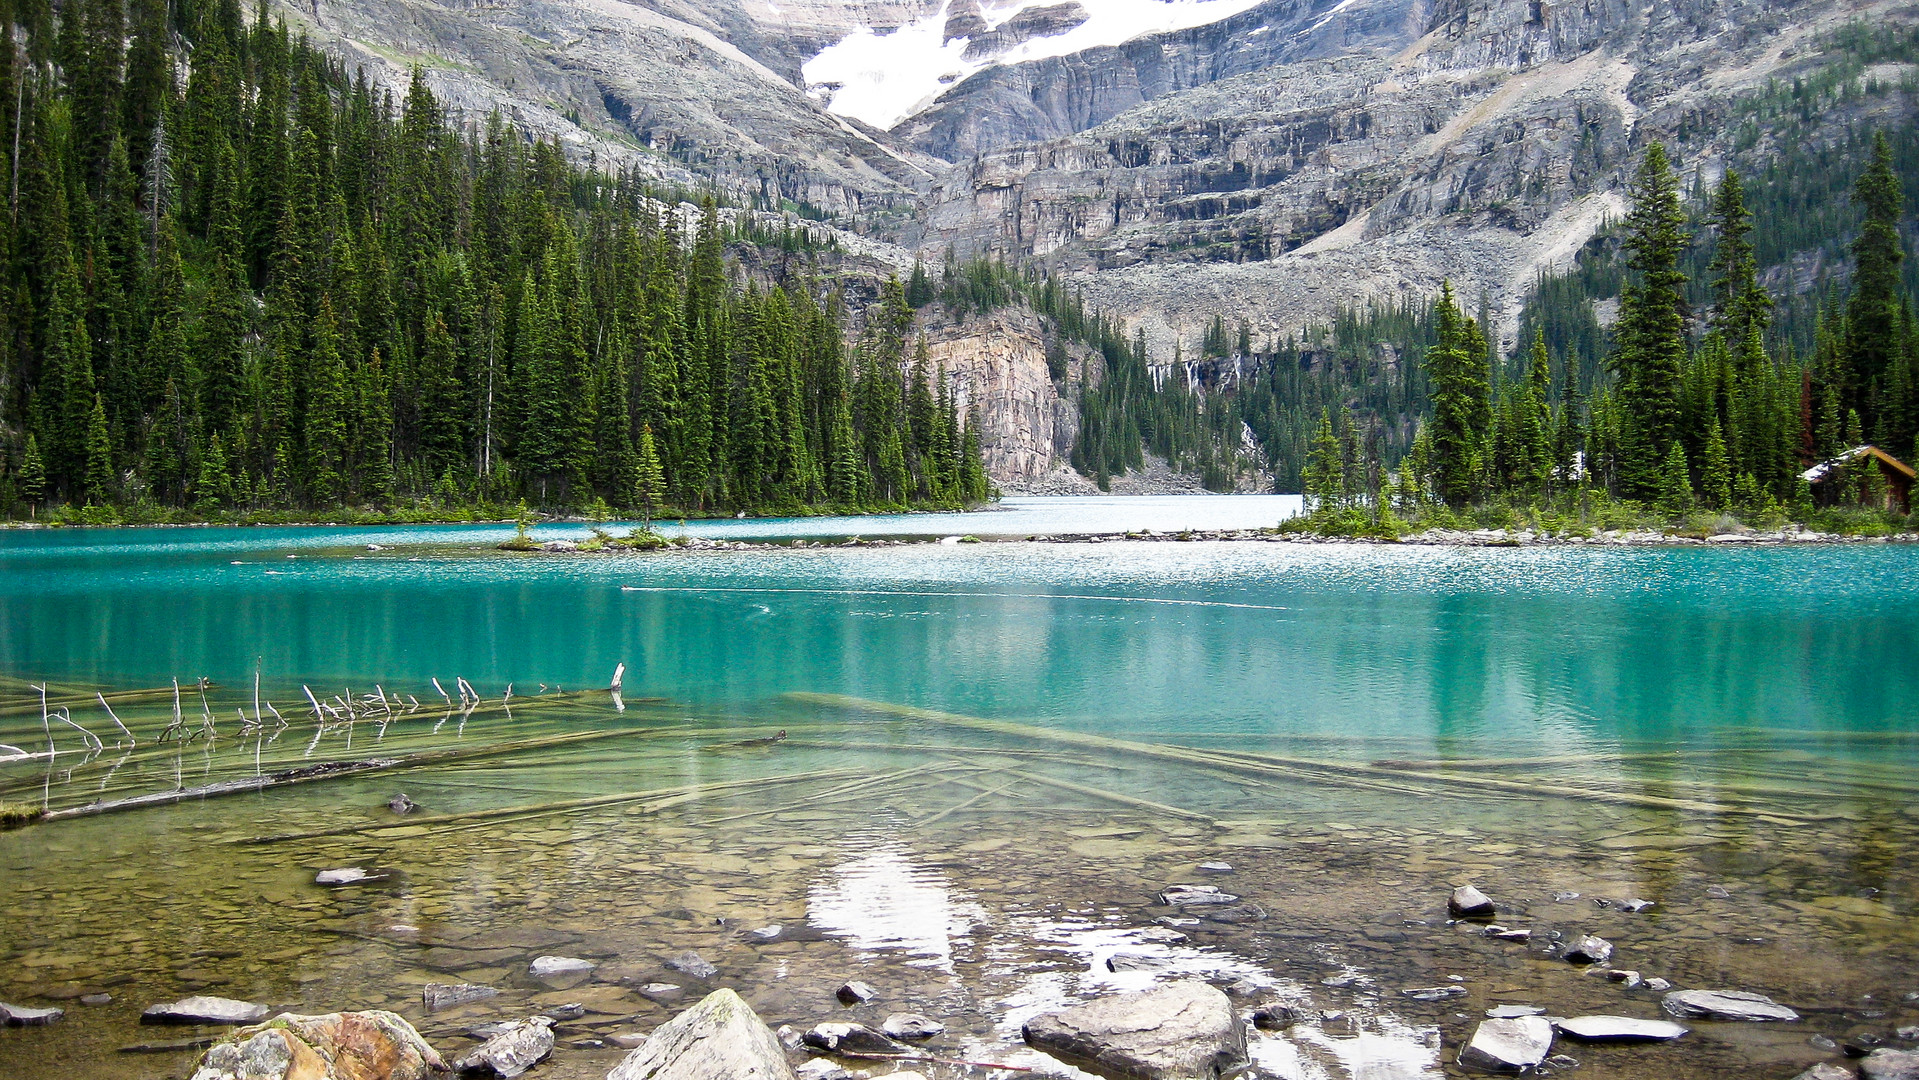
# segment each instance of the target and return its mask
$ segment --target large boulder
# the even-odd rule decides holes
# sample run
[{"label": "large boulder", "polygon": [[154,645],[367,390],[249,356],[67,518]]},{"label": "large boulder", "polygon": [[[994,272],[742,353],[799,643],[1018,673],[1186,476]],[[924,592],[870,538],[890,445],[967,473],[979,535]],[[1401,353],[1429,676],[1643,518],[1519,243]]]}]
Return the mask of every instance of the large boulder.
[{"label": "large boulder", "polygon": [[406,1020],[388,1010],[314,1015],[283,1014],[259,1026],[241,1029],[208,1050],[190,1080],[419,1080],[447,1068],[445,1062]]},{"label": "large boulder", "polygon": [[1246,1034],[1227,995],[1203,982],[1187,980],[1149,991],[1105,997],[1081,1006],[1039,1016],[1024,1025],[1024,1039],[1030,1045],[1075,1066],[1117,1080],[1210,1080],[1230,1074],[1246,1061]]},{"label": "large boulder", "polygon": [[797,1080],[777,1037],[733,990],[721,988],[658,1028],[607,1075],[609,1080]]}]

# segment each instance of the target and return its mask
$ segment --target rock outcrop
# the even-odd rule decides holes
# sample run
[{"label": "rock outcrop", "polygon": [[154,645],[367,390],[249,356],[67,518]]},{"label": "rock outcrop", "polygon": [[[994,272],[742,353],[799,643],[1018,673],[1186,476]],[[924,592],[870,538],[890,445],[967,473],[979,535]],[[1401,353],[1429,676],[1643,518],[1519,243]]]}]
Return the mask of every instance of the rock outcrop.
[{"label": "rock outcrop", "polygon": [[608,1074],[608,1080],[797,1080],[777,1037],[733,990],[722,988],[663,1025]]},{"label": "rock outcrop", "polygon": [[1079,365],[1066,364],[1065,379],[1055,382],[1048,367],[1047,347],[1038,318],[1030,314],[1009,309],[955,324],[937,324],[928,336],[928,362],[935,372],[943,365],[955,390],[961,415],[976,406],[981,426],[981,454],[989,476],[1000,486],[1021,486],[1051,474],[1066,460],[1079,427],[1073,388],[1080,378]]},{"label": "rock outcrop", "polygon": [[386,1010],[313,1015],[284,1014],[256,1027],[241,1029],[208,1050],[190,1080],[419,1080],[447,1069],[446,1063],[406,1020]]},{"label": "rock outcrop", "polygon": [[1117,1080],[1211,1080],[1233,1074],[1246,1060],[1245,1031],[1230,1000],[1220,990],[1198,981],[1182,981],[1149,991],[1105,997],[1077,1007],[1038,1016],[1024,1025],[1025,1042],[1077,1067]]}]

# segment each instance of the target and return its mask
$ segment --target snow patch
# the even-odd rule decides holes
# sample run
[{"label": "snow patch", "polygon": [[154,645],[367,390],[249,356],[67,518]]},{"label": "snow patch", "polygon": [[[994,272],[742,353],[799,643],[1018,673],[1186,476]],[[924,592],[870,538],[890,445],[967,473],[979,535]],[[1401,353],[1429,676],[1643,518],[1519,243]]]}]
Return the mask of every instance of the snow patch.
[{"label": "snow patch", "polygon": [[[822,51],[801,67],[808,90],[833,112],[888,130],[931,105],[947,88],[988,67],[1060,56],[1122,43],[1147,34],[1168,32],[1210,24],[1252,8],[1261,0],[1079,0],[1088,13],[1087,21],[1063,33],[1031,39],[997,56],[966,58],[967,37],[943,41],[949,4],[943,4],[936,13],[883,34],[863,27]],[[1025,9],[1048,6],[1060,0],[1014,0],[982,7],[982,16],[991,30]]]}]

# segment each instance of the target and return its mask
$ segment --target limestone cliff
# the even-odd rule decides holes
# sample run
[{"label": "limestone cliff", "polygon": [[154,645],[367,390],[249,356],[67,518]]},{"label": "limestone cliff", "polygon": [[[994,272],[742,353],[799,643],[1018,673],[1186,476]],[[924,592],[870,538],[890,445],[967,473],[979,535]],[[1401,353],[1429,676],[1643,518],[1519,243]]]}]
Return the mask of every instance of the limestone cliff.
[{"label": "limestone cliff", "polygon": [[992,315],[960,322],[935,322],[928,328],[928,354],[935,368],[943,364],[957,392],[962,411],[976,406],[981,427],[982,454],[990,477],[1001,487],[1023,487],[1057,472],[1070,451],[1078,426],[1071,385],[1054,382],[1049,373],[1040,319],[1020,309],[1006,309]]}]

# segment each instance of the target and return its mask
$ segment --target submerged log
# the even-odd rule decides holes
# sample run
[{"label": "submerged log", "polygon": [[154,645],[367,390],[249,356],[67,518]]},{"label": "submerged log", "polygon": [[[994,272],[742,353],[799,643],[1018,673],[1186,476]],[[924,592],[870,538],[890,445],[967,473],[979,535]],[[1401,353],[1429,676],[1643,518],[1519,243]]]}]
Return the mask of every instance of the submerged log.
[{"label": "submerged log", "polygon": [[688,729],[678,728],[663,732],[658,729],[637,729],[609,732],[586,732],[471,747],[426,751],[398,758],[371,758],[352,761],[329,762],[271,773],[230,779],[197,787],[157,792],[47,812],[40,820],[50,822],[245,793],[379,771],[419,767],[557,746],[642,735],[677,733]]},{"label": "submerged log", "polygon": [[1540,783],[1389,768],[1366,764],[1315,760],[1244,751],[1233,753],[1200,750],[1174,745],[1156,745],[1084,733],[954,714],[844,695],[796,692],[785,695],[790,700],[832,707],[857,710],[1029,739],[1264,775],[1287,775],[1316,782],[1348,786],[1350,777],[1364,777],[1368,782],[1426,780],[1440,785],[1714,815],[1741,815],[1803,822],[1828,819],[1824,816],[1788,813],[1768,808],[1671,798],[1561,784]]}]

